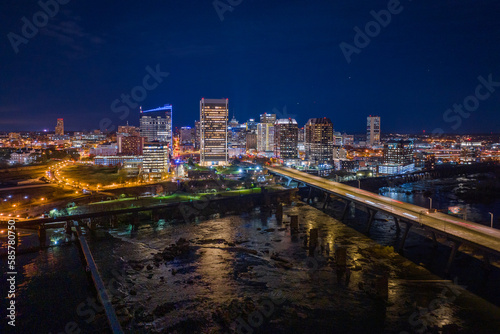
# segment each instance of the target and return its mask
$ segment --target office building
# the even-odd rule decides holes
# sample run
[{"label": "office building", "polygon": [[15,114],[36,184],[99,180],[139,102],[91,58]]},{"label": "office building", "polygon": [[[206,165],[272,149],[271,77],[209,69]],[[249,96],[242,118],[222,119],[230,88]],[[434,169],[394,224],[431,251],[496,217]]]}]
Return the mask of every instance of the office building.
[{"label": "office building", "polygon": [[57,122],[55,129],[55,135],[58,136],[64,136],[64,123],[63,118],[59,118],[58,117]]},{"label": "office building", "polygon": [[181,145],[187,144],[191,144],[193,145],[195,144],[196,136],[196,129],[189,127],[181,127],[180,132],[180,141]]},{"label": "office building", "polygon": [[129,126],[127,121],[127,125],[123,126],[118,126],[118,128],[117,135],[132,136],[139,136],[140,134],[139,130],[134,126]]},{"label": "office building", "polygon": [[246,150],[253,150],[257,149],[257,134],[253,133],[247,133],[246,136]]},{"label": "office building", "polygon": [[143,155],[143,146],[145,141],[145,137],[135,136],[128,136],[121,134],[117,136],[118,150],[118,154],[123,155],[129,155],[133,156],[138,155]]},{"label": "office building", "polygon": [[414,145],[412,141],[389,141],[384,145],[383,154],[383,164],[400,164],[407,165],[413,163],[413,157]]},{"label": "office building", "polygon": [[156,141],[152,142],[148,142],[144,143],[143,152],[143,167],[142,171],[144,179],[149,181],[154,180],[159,180],[166,175],[169,171],[169,147],[168,143]]},{"label": "office building", "polygon": [[280,119],[276,120],[274,127],[275,127],[274,132],[275,130],[274,138],[275,156],[279,159],[284,161],[298,159],[298,125],[295,119],[289,119]]},{"label": "office building", "polygon": [[367,139],[366,141],[368,146],[375,146],[380,145],[380,117],[378,116],[371,116],[371,115],[367,117]]},{"label": "office building", "polygon": [[257,129],[257,150],[260,152],[270,152],[274,151],[274,122],[272,123],[259,123]]},{"label": "office building", "polygon": [[276,114],[271,114],[265,113],[260,115],[260,123],[267,123],[274,124],[276,120]]},{"label": "office building", "polygon": [[202,98],[200,102],[200,164],[203,166],[224,165],[228,165],[228,99],[208,99]]},{"label": "office building", "polygon": [[140,115],[140,135],[150,142],[157,141],[169,144],[169,147],[172,148],[172,109],[172,104],[165,104],[165,106],[154,109],[143,111],[141,106]]},{"label": "office building", "polygon": [[333,158],[333,147],[334,143],[333,130],[333,124],[329,118],[323,117],[325,118],[312,118],[307,121],[305,128],[305,143],[306,159],[313,163],[322,164],[330,162]]}]

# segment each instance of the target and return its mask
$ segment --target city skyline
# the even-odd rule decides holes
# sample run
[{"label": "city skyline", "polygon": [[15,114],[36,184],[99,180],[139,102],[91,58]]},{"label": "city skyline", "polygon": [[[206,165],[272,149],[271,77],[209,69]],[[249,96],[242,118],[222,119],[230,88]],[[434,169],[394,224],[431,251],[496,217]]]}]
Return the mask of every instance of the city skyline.
[{"label": "city skyline", "polygon": [[[205,96],[229,98],[232,102],[229,112],[244,120],[265,113],[282,113],[278,117],[293,117],[302,125],[311,117],[328,117],[334,122],[336,131],[363,133],[363,119],[369,114],[377,114],[384,118],[384,132],[422,133],[440,129],[446,133],[483,133],[500,132],[498,83],[500,79],[499,36],[496,20],[499,4],[488,0],[479,6],[471,1],[462,2],[460,6],[450,3],[429,3],[401,2],[386,24],[378,15],[388,8],[388,1],[378,1],[367,4],[314,4],[280,2],[270,5],[260,1],[245,1],[220,16],[211,2],[200,5],[159,3],[137,7],[126,1],[121,7],[100,4],[98,15],[93,4],[66,3],[32,38],[14,48],[11,35],[22,36],[23,17],[30,21],[34,14],[43,10],[37,3],[12,6],[8,0],[0,6],[6,17],[0,25],[4,38],[0,54],[4,64],[0,100],[0,131],[39,131],[53,127],[50,118],[65,118],[65,129],[72,131],[98,129],[102,120],[111,127],[126,123],[138,125],[138,106],[148,109],[167,103],[174,105],[179,117],[174,118],[174,127],[192,125],[198,112],[198,100]],[[473,100],[477,85],[483,85],[480,95],[488,98]],[[460,114],[453,105],[466,104],[473,111],[463,110]],[[136,96],[126,103],[122,95]],[[258,111],[253,104],[257,98],[260,102]],[[383,23],[377,31],[376,17]],[[365,26],[375,29],[366,35]],[[251,28],[238,31],[242,24]],[[169,18],[168,23],[162,24],[165,16]]]}]

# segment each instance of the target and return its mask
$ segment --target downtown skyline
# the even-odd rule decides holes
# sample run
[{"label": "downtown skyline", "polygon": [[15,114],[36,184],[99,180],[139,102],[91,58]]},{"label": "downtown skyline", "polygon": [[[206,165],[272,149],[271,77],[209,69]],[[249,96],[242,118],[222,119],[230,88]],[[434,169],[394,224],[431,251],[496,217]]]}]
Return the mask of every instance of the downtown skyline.
[{"label": "downtown skyline", "polygon": [[[31,22],[34,14],[43,9],[35,2],[25,2],[19,7],[8,1],[0,5],[5,16],[2,23],[2,78],[0,82],[0,131],[34,131],[53,130],[55,118],[64,118],[67,131],[99,129],[102,119],[109,119],[114,126],[139,124],[139,106],[149,110],[168,103],[174,106],[173,127],[193,125],[198,116],[200,98],[229,98],[229,118],[234,114],[240,123],[264,113],[282,113],[277,117],[293,117],[302,127],[310,117],[330,117],[336,130],[363,134],[367,115],[376,113],[384,119],[382,132],[430,133],[438,127],[446,133],[500,133],[500,94],[499,31],[496,17],[500,7],[495,1],[485,1],[480,5],[468,0],[460,4],[400,1],[398,8],[392,1],[378,1],[367,4],[314,4],[298,1],[267,4],[262,1],[246,0],[223,13],[223,21],[211,2],[158,3],[136,6],[126,0],[121,7],[92,3],[61,2],[53,17],[25,44],[19,44],[17,54],[8,38],[9,33],[22,34],[23,16]],[[389,9],[390,4],[395,8],[388,24],[362,44],[357,34],[373,24],[380,13]],[[484,81],[491,82],[487,99],[478,99],[479,105],[469,98]],[[348,62],[341,48],[344,42],[358,48]],[[472,103],[473,111],[460,114],[454,111],[454,104]],[[132,93],[138,98],[127,104],[121,98]]]}]

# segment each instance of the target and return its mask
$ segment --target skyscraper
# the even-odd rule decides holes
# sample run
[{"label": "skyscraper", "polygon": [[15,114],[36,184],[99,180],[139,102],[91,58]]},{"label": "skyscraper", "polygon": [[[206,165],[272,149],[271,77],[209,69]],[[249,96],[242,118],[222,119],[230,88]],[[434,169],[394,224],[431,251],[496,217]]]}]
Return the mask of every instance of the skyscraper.
[{"label": "skyscraper", "polygon": [[380,143],[380,117],[378,116],[371,116],[371,115],[367,117],[367,143],[369,146],[373,146],[381,144]]},{"label": "skyscraper", "polygon": [[275,133],[274,140],[275,154],[277,158],[284,161],[289,160],[298,159],[298,125],[295,119],[278,119],[275,123]]},{"label": "skyscraper", "polygon": [[272,152],[274,149],[274,122],[272,123],[259,123],[257,129],[257,150],[261,152]]},{"label": "skyscraper", "polygon": [[157,141],[169,144],[169,147],[172,148],[172,104],[165,104],[164,107],[143,111],[141,107],[140,114],[140,135],[150,142]]},{"label": "skyscraper", "polygon": [[228,165],[228,143],[227,139],[228,131],[228,99],[206,99],[202,98],[200,102],[200,163],[202,166],[223,165]]},{"label": "skyscraper", "polygon": [[64,123],[63,118],[59,118],[58,117],[57,122],[55,129],[55,135],[58,136],[64,136]]},{"label": "skyscraper", "polygon": [[329,118],[323,117],[325,118],[313,118],[309,119],[305,127],[305,142],[306,158],[312,162],[319,163],[327,163],[333,160],[333,146],[334,142],[333,133],[333,124]]}]

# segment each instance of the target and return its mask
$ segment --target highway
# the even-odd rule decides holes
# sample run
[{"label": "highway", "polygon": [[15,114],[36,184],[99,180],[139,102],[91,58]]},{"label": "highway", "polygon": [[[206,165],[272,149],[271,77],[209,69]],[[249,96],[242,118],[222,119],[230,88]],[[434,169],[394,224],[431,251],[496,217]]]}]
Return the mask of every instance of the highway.
[{"label": "highway", "polygon": [[437,212],[429,213],[428,209],[415,205],[395,200],[387,197],[332,181],[316,176],[304,173],[291,168],[283,167],[266,167],[271,173],[298,181],[314,188],[321,190],[350,201],[361,204],[372,209],[388,213],[403,220],[422,225],[431,229],[439,233],[448,235],[459,241],[471,244],[483,249],[500,254],[500,231],[489,227]]}]

